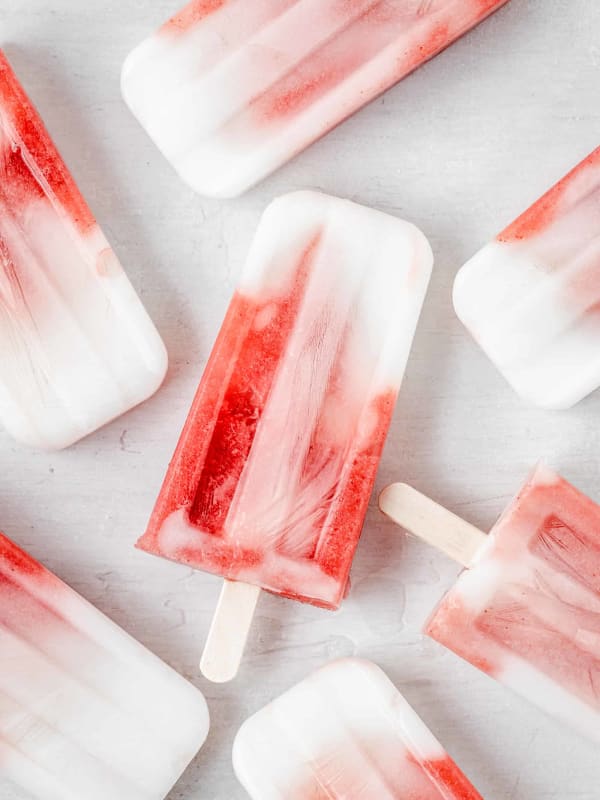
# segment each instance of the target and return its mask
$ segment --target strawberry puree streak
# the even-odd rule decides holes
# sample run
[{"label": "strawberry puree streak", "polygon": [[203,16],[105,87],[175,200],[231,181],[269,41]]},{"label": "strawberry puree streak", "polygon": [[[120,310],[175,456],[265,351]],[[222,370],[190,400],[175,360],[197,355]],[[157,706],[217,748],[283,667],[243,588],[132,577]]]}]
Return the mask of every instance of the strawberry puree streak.
[{"label": "strawberry puree streak", "polygon": [[[415,8],[416,3],[384,1],[372,3],[366,11],[351,21],[333,38],[327,41],[317,50],[313,52],[284,78],[268,89],[252,103],[254,115],[267,123],[298,114],[307,109],[377,56],[386,48],[398,41],[400,25],[407,42],[416,42],[400,54],[392,74],[382,74],[380,86],[373,89],[372,97],[379,94],[449,46],[456,38],[497,9],[505,1],[491,0],[468,4],[473,8],[460,31],[443,17],[448,4],[445,0],[428,3],[426,13]],[[365,2],[356,1],[339,4],[340,21],[351,17],[353,6],[360,7]]]},{"label": "strawberry puree streak", "polygon": [[[498,235],[497,240],[501,242],[513,242],[529,239],[542,233],[551,226],[559,215],[570,209],[565,207],[565,196],[588,170],[592,168],[598,169],[600,174],[600,146],[586,158],[503,231]],[[577,196],[570,199],[570,206],[576,205],[577,200],[585,200],[585,194],[577,193]],[[596,190],[600,191],[600,180]],[[600,219],[597,227],[600,231]]]},{"label": "strawberry puree streak", "polygon": [[[233,365],[235,359],[236,368],[229,375],[229,384],[222,399],[220,386],[217,396],[199,398],[200,414],[205,406],[211,409],[211,418],[220,400],[211,439],[207,439],[208,449],[203,459],[204,465],[197,484],[189,521],[211,533],[217,533],[224,525],[237,484],[245,464],[281,358],[291,335],[303,295],[314,250],[318,243],[317,238],[307,248],[301,259],[294,287],[291,293],[276,304],[268,300],[264,303],[249,302],[241,295],[235,296],[223,328],[233,336],[225,347],[227,352],[212,355],[207,374],[217,360]],[[270,319],[265,328],[256,322],[262,315]]]},{"label": "strawberry puree streak", "polygon": [[[424,770],[432,779],[438,789],[438,793],[431,796],[431,800],[438,797],[442,800],[482,800],[481,796],[450,757],[443,759],[422,762],[422,766]],[[400,798],[400,800],[409,800],[409,798]],[[429,800],[424,797],[423,796],[422,800]],[[414,800],[421,800],[420,797]]]},{"label": "strawberry puree streak", "polygon": [[161,29],[164,33],[180,33],[185,31],[206,17],[210,15],[226,5],[229,0],[193,0],[178,13],[171,18]]},{"label": "strawberry puree streak", "polygon": [[[310,768],[314,770],[314,776],[301,785],[294,785],[286,796],[286,800],[372,800],[376,797],[386,800],[483,800],[479,793],[450,757],[422,760],[400,743],[383,739],[379,741],[354,741],[360,752],[342,748],[322,753],[322,763],[311,761]],[[360,757],[365,758],[372,771],[369,775]]]},{"label": "strawberry puree streak", "polygon": [[44,582],[53,582],[58,580],[38,562],[0,533],[0,586],[5,580],[10,580],[13,574],[17,579],[19,575],[26,575],[30,578],[37,578]]},{"label": "strawberry puree streak", "polygon": [[26,208],[29,203],[47,197],[52,204],[57,204],[71,217],[73,222],[83,234],[94,224],[94,218],[49,135],[40,117],[19,83],[4,54],[0,50],[0,167],[2,191],[0,201],[4,213]]},{"label": "strawberry puree streak", "polygon": [[66,588],[60,580],[34,559],[0,533],[0,628],[10,630],[35,647],[41,648],[40,635],[43,631],[46,642],[57,636],[75,632],[71,625],[58,611],[54,601],[59,602]]}]

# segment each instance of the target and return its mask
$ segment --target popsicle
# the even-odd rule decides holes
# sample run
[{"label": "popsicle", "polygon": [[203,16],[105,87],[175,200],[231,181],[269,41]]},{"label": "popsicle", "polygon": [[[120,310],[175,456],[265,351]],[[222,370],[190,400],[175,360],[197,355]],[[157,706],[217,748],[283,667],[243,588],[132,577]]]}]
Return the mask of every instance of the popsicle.
[{"label": "popsicle", "polygon": [[253,800],[405,800],[482,800],[479,794],[381,669],[369,661],[350,658],[333,662],[319,669],[247,720],[237,734],[233,748],[233,764],[238,778]]},{"label": "popsicle", "polygon": [[21,442],[47,449],[62,448],[78,440],[149,397],[161,384],[168,363],[164,345],[48,134],[40,117],[19,83],[4,54],[0,51],[0,424]]},{"label": "popsicle", "polygon": [[[426,238],[410,223],[341,199],[309,191],[289,194],[273,202],[264,213],[244,270],[199,387],[147,529],[137,545],[144,550],[257,588],[332,609],[339,605],[347,589],[349,571],[431,271],[432,255]],[[232,625],[249,623],[259,590],[226,582],[219,613],[226,622],[211,632],[233,640]],[[229,591],[239,596],[232,608],[225,598]],[[205,663],[205,675],[217,678]]]},{"label": "popsicle", "polygon": [[600,507],[543,464],[537,467],[487,537],[482,533],[408,487],[398,483],[383,491],[380,502],[381,509],[409,531],[436,545],[467,567],[426,625],[425,633],[554,716],[600,743]]},{"label": "popsicle", "polygon": [[520,396],[532,404],[551,409],[569,408],[600,386],[600,152],[600,147],[469,261],[458,273],[454,290],[454,303],[457,314],[489,357]]},{"label": "popsicle", "polygon": [[131,111],[184,181],[200,194],[226,198],[241,194],[447,46],[504,4],[505,0],[283,0],[194,0],[129,54],[122,71],[122,94]]},{"label": "popsicle", "polygon": [[12,783],[39,800],[162,800],[206,739],[209,715],[201,693],[8,539],[0,534],[0,793],[3,797]]}]

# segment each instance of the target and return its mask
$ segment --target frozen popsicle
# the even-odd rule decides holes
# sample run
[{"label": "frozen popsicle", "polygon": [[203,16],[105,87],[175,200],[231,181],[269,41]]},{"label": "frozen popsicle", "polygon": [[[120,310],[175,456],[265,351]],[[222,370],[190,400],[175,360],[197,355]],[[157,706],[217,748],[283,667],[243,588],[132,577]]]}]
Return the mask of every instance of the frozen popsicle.
[{"label": "frozen popsicle", "polygon": [[[202,379],[148,527],[137,546],[149,552],[288,597],[336,609],[347,588],[349,571],[432,267],[431,249],[423,235],[411,224],[353,203],[313,192],[297,192],[274,201],[264,213],[241,278]],[[244,607],[259,595],[238,584],[226,584],[226,591],[237,592]],[[243,612],[236,607],[225,629],[240,620]]]},{"label": "frozen popsicle", "polygon": [[56,149],[36,111],[20,85],[5,56],[0,51],[0,424],[17,439],[34,446],[51,449],[68,446],[147,398],[158,388],[165,374],[167,360],[164,345]]},{"label": "frozen popsicle", "polygon": [[126,102],[152,139],[186,183],[201,194],[225,198],[241,194],[444,48],[504,4],[507,0],[261,0],[194,0],[129,55],[122,72],[122,91]]},{"label": "frozen popsicle", "polygon": [[430,636],[548,712],[600,743],[600,507],[547,467],[539,466],[487,536],[406,486],[397,483],[383,491],[380,508],[408,530],[435,544],[468,567],[428,622],[425,630]]},{"label": "frozen popsicle", "polygon": [[482,800],[480,795],[379,667],[370,662],[352,658],[333,662],[318,670],[247,720],[238,732],[233,749],[234,770],[252,800],[405,800]]},{"label": "frozen popsicle", "polygon": [[457,275],[454,291],[454,302],[457,314],[489,357],[517,392],[527,401],[546,408],[561,409],[570,407],[600,386],[600,147],[466,264]]},{"label": "frozen popsicle", "polygon": [[39,800],[162,800],[206,739],[209,715],[202,694],[9,540],[0,534],[0,795],[4,796],[11,782]]}]

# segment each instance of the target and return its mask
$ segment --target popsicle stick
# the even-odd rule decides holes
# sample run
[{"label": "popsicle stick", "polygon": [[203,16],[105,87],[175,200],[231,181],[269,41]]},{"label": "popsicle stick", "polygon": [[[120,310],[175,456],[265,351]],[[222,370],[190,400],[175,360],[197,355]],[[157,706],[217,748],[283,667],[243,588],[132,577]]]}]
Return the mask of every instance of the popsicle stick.
[{"label": "popsicle stick", "polygon": [[224,580],[223,586],[211,625],[200,663],[200,670],[207,679],[216,683],[224,683],[233,679],[237,674],[239,668],[258,599],[261,591],[260,587],[240,582]]},{"label": "popsicle stick", "polygon": [[385,488],[379,497],[379,506],[382,511],[400,526],[437,548],[465,567],[471,566],[476,554],[487,539],[486,534],[406,484],[396,483]]}]

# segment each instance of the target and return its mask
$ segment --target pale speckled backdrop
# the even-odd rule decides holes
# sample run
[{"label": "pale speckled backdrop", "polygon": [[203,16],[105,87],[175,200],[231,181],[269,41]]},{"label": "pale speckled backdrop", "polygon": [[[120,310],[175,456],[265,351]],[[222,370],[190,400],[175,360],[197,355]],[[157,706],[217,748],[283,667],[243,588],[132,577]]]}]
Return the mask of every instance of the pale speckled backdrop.
[{"label": "pale speckled backdrop", "polygon": [[[1,0],[0,31],[7,52],[165,339],[172,359],[167,384],[154,399],[66,452],[50,455],[25,451],[0,432],[0,526],[116,621],[200,687],[209,701],[214,722],[205,748],[170,796],[170,800],[237,800],[245,797],[230,768],[231,741],[241,720],[327,659],[354,653],[376,660],[390,675],[488,800],[598,800],[600,769],[597,750],[419,634],[420,625],[457,572],[456,566],[418,542],[407,540],[378,514],[374,495],[353,571],[353,592],[341,611],[335,614],[266,596],[261,601],[242,673],[234,684],[217,688],[200,679],[195,665],[219,590],[219,580],[136,552],[131,545],[143,528],[261,212],[272,197],[298,187],[312,187],[351,198],[414,221],[430,236],[436,258],[435,272],[375,490],[394,479],[408,480],[483,527],[490,526],[535,460],[543,456],[600,501],[599,433],[600,392],[567,413],[548,413],[524,407],[474,345],[451,312],[450,291],[455,272],[466,258],[599,142],[600,5],[592,0],[517,0],[239,201],[203,201],[180,183],[124,106],[119,95],[119,68],[128,50],[177,8],[177,0]],[[21,800],[21,794],[0,782],[1,800]]]}]

